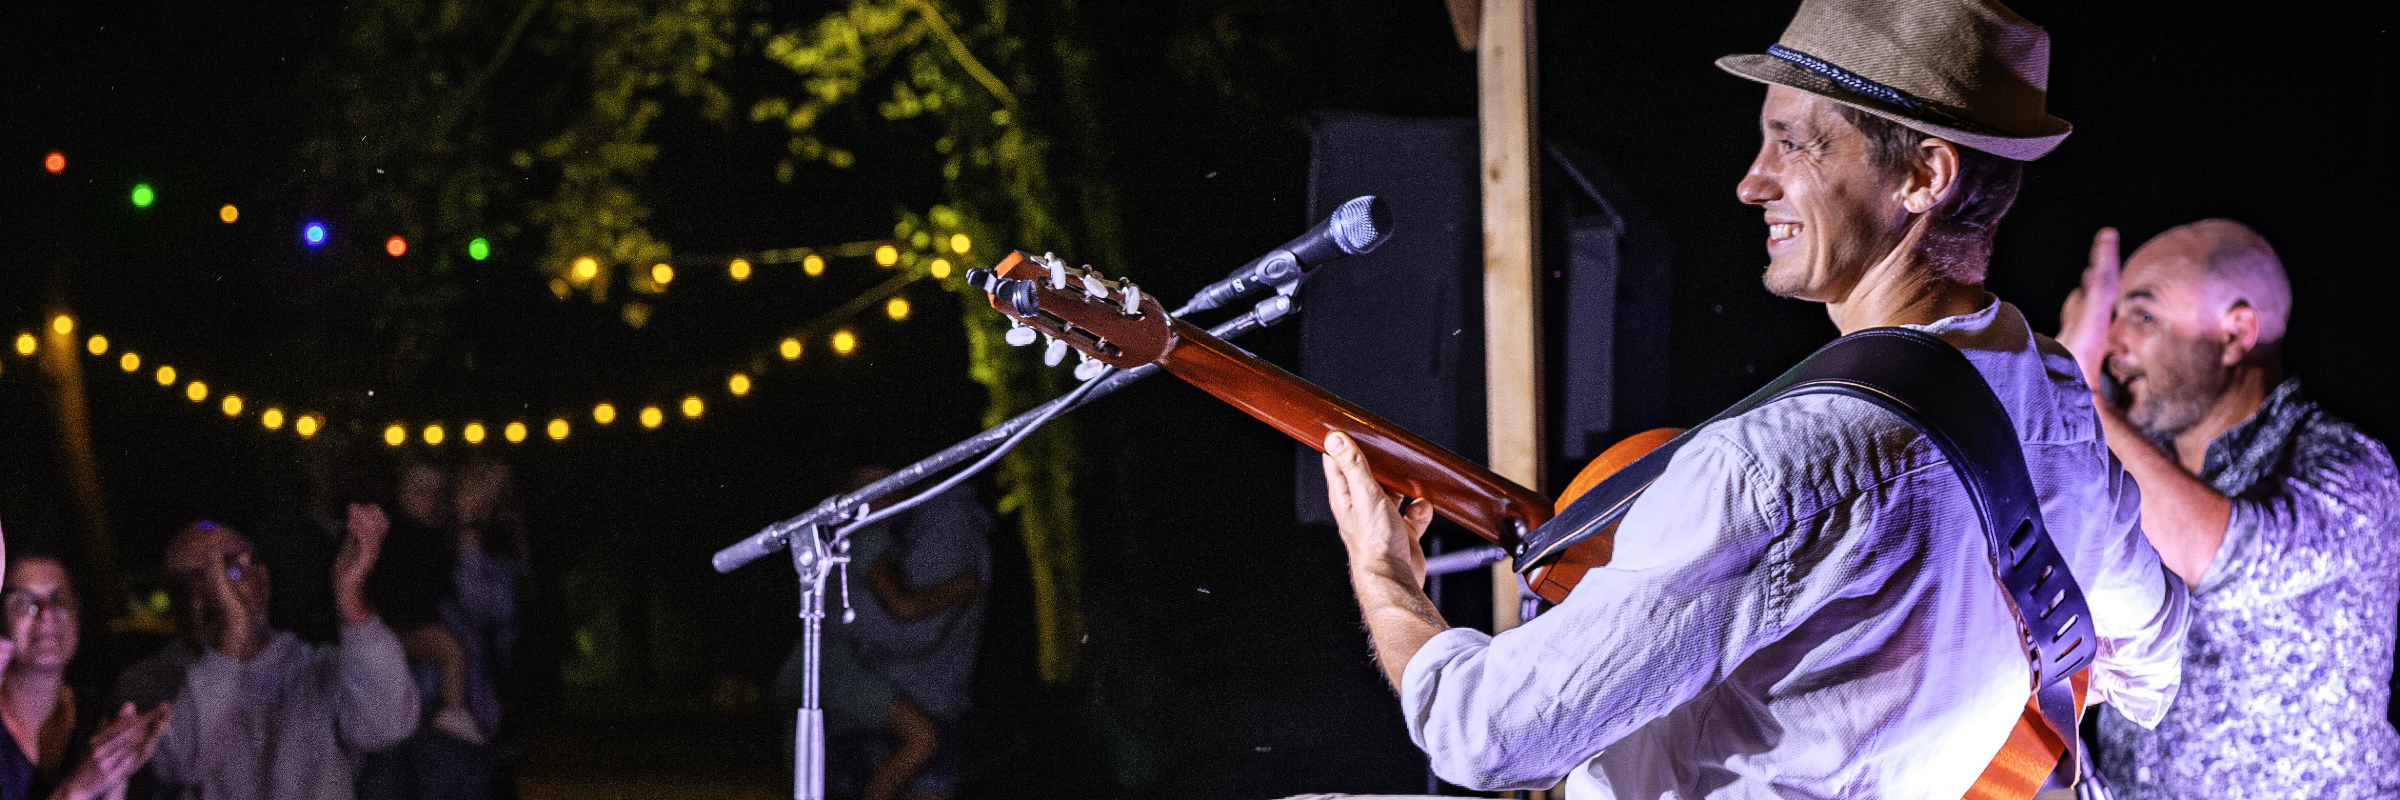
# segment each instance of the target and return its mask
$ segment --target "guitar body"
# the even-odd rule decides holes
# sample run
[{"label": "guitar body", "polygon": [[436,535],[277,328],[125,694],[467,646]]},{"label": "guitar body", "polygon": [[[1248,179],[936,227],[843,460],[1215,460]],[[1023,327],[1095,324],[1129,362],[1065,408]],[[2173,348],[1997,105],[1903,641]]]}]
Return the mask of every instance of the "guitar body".
[{"label": "guitar body", "polygon": [[[990,270],[972,270],[968,278],[991,295],[991,306],[1020,325],[1121,370],[1154,364],[1316,449],[1330,432],[1344,432],[1356,442],[1380,485],[1423,502],[1503,549],[1514,549],[1523,536],[1599,483],[1682,433],[1674,428],[1645,431],[1617,443],[1585,466],[1555,502],[1423,439],[1166,313],[1156,300],[1134,290],[1130,281],[1110,280],[1094,272],[1017,251]],[[2037,700],[2030,699],[2002,747],[1966,795],[1966,800],[2028,800],[2060,762],[2066,747],[2043,720]],[[1612,561],[1615,529],[1612,525],[1525,572],[1528,588],[1552,604],[1561,603],[1589,572]],[[2081,709],[2088,672],[2072,676],[2077,705]]]}]

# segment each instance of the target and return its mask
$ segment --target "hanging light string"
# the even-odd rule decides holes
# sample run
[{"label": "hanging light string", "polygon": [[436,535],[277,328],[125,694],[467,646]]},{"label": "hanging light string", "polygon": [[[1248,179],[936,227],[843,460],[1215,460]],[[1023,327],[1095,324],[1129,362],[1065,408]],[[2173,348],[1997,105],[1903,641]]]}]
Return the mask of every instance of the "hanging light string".
[{"label": "hanging light string", "polygon": [[[898,273],[793,330],[762,351],[756,349],[737,366],[685,384],[716,387],[684,392],[679,401],[644,405],[624,411],[643,429],[659,429],[673,416],[695,421],[705,415],[710,396],[747,397],[754,389],[758,375],[775,361],[798,362],[811,342],[823,342],[839,356],[848,356],[859,347],[859,338],[848,323],[880,303],[893,321],[904,321],[911,311],[902,291],[918,281],[946,279],[951,272],[948,257],[900,259],[895,241],[868,241],[823,248],[790,248],[757,252],[760,263],[808,263],[809,258],[871,256],[882,266],[900,268]],[[89,332],[77,345],[95,358],[112,359],[121,372],[146,376],[161,387],[177,391],[193,404],[212,402],[229,419],[248,419],[270,432],[288,431],[306,440],[334,424],[323,412],[293,408],[208,383],[193,370],[151,360],[106,335]],[[508,415],[469,419],[454,430],[443,420],[358,420],[362,427],[381,426],[381,438],[387,445],[440,447],[453,440],[472,447],[496,438],[513,444],[535,439],[566,440],[583,419],[608,427],[622,415],[614,402],[602,400],[575,411],[542,416]],[[59,313],[45,324],[59,339],[70,341],[80,325],[72,313]],[[47,344],[33,331],[17,335],[12,347],[18,356],[31,357]],[[964,233],[942,242],[960,256],[972,249]],[[820,261],[811,274],[822,274]]]}]

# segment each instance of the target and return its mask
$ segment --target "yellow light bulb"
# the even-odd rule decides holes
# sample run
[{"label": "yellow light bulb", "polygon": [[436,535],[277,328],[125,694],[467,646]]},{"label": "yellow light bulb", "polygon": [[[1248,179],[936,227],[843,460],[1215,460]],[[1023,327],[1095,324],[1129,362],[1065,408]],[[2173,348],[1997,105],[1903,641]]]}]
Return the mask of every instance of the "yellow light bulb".
[{"label": "yellow light bulb", "polygon": [[470,422],[462,430],[461,434],[464,441],[470,445],[479,444],[486,439],[487,433],[485,426],[479,422]]},{"label": "yellow light bulb", "polygon": [[597,277],[599,266],[595,258],[587,256],[578,259],[573,263],[572,274],[577,281],[589,281]]},{"label": "yellow light bulb", "polygon": [[906,320],[911,310],[910,304],[905,298],[896,296],[890,299],[885,306],[886,315],[896,321]]},{"label": "yellow light bulb", "polygon": [[837,354],[847,356],[854,351],[857,345],[857,340],[854,334],[845,328],[836,332],[832,338],[832,346]]},{"label": "yellow light bulb", "polygon": [[162,365],[156,372],[156,381],[161,387],[173,385],[177,379],[177,371],[171,366]]},{"label": "yellow light bulb", "polygon": [[318,431],[320,424],[318,417],[314,415],[304,415],[295,420],[295,431],[303,438],[310,438]]},{"label": "yellow light bulb", "polygon": [[441,445],[446,438],[446,431],[439,423],[427,425],[422,431],[421,435],[427,445]]},{"label": "yellow light bulb", "polygon": [[938,280],[946,279],[950,276],[953,267],[949,260],[941,258],[934,258],[929,265],[929,275]]},{"label": "yellow light bulb", "polygon": [[746,281],[752,274],[752,265],[748,260],[741,258],[734,258],[729,265],[729,274],[734,281]]},{"label": "yellow light bulb", "polygon": [[804,256],[802,263],[803,273],[812,278],[824,274],[826,264],[823,258],[814,254]]},{"label": "yellow light bulb", "polygon": [[139,369],[141,361],[138,355],[131,352],[127,352],[122,355],[119,360],[119,364],[122,370],[129,373],[133,372]]},{"label": "yellow light bulb", "polygon": [[193,402],[202,402],[207,398],[209,391],[207,386],[203,381],[194,380],[187,385],[186,392],[187,397]]},{"label": "yellow light bulb", "polygon": [[796,338],[786,338],[780,343],[779,352],[783,359],[789,361],[798,359],[802,353],[802,343]]},{"label": "yellow light bulb", "polygon": [[239,211],[237,207],[231,204],[226,204],[220,208],[219,215],[222,221],[229,224],[237,221],[239,216]]},{"label": "yellow light bulb", "polygon": [[703,400],[696,395],[689,395],[681,402],[681,410],[684,416],[695,419],[700,417],[704,410]]},{"label": "yellow light bulb", "polygon": [[658,428],[663,422],[664,416],[662,410],[657,406],[653,405],[644,407],[639,413],[640,423],[646,428]]},{"label": "yellow light bulb", "polygon": [[596,422],[602,425],[612,424],[616,416],[616,410],[612,404],[604,402],[595,406],[592,415]]},{"label": "yellow light bulb", "polygon": [[15,340],[15,349],[20,355],[31,356],[35,351],[38,344],[36,338],[31,334],[22,334]]},{"label": "yellow light bulb", "polygon": [[390,425],[385,429],[383,437],[387,445],[396,447],[405,443],[407,439],[407,431],[402,425],[395,423]]},{"label": "yellow light bulb", "polygon": [[654,283],[662,287],[672,282],[676,273],[671,265],[664,263],[660,263],[653,266],[651,270],[651,276]]},{"label": "yellow light bulb", "polygon": [[569,423],[563,418],[555,418],[547,424],[546,433],[552,440],[562,440],[568,436],[570,431]]},{"label": "yellow light bulb", "polygon": [[744,396],[751,390],[751,380],[746,374],[737,373],[728,378],[728,391],[735,396]]},{"label": "yellow light bulb", "polygon": [[899,251],[893,245],[881,245],[874,252],[874,259],[878,265],[888,267],[897,264],[899,257]]},{"label": "yellow light bulb", "polygon": [[54,318],[52,322],[52,327],[55,332],[62,335],[71,334],[74,330],[75,322],[71,317],[62,314]]},{"label": "yellow light bulb", "polygon": [[527,426],[521,422],[513,421],[504,426],[503,435],[506,440],[512,443],[523,442],[527,437]]},{"label": "yellow light bulb", "polygon": [[109,340],[103,335],[93,335],[87,341],[87,349],[91,354],[96,356],[105,354],[109,347]]},{"label": "yellow light bulb", "polygon": [[971,250],[972,242],[968,235],[964,233],[957,233],[950,238],[949,243],[951,250],[957,255],[965,255]]},{"label": "yellow light bulb", "polygon": [[244,402],[238,395],[226,395],[220,404],[224,414],[229,417],[238,417],[243,410]]},{"label": "yellow light bulb", "polygon": [[285,421],[284,413],[278,408],[270,407],[261,413],[261,425],[270,430],[277,430],[281,428]]}]

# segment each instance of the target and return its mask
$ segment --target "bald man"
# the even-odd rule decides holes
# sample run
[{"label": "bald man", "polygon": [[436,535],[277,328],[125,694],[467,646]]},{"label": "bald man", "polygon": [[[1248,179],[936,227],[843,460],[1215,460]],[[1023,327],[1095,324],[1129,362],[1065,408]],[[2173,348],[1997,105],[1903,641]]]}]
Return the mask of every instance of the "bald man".
[{"label": "bald man", "polygon": [[2279,353],[2293,304],[2288,279],[2272,247],[2254,231],[2232,220],[2210,219],[2171,229],[2146,243],[2119,269],[2117,231],[2100,231],[2081,287],[2066,301],[2060,335],[2103,400],[2096,403],[2110,449],[2141,485],[2141,525],[2164,561],[2191,589],[2191,611],[2180,695],[2156,730],[2147,730],[2110,711],[2099,712],[2099,771],[2116,797],[2129,799],[2209,797],[2352,798],[2400,796],[2400,734],[2386,718],[2400,600],[2400,475],[2385,447],[2301,397],[2298,379],[2286,376]]}]

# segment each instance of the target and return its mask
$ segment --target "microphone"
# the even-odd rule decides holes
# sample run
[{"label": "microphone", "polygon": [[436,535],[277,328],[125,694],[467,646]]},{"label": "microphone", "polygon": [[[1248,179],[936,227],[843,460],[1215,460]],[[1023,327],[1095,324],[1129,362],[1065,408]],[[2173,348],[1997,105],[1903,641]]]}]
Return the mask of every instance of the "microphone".
[{"label": "microphone", "polygon": [[1200,289],[1184,307],[1174,312],[1176,316],[1214,309],[1269,286],[1286,295],[1322,264],[1345,256],[1369,253],[1390,237],[1392,222],[1388,204],[1370,194],[1349,200],[1309,231],[1240,268],[1226,278]]}]

